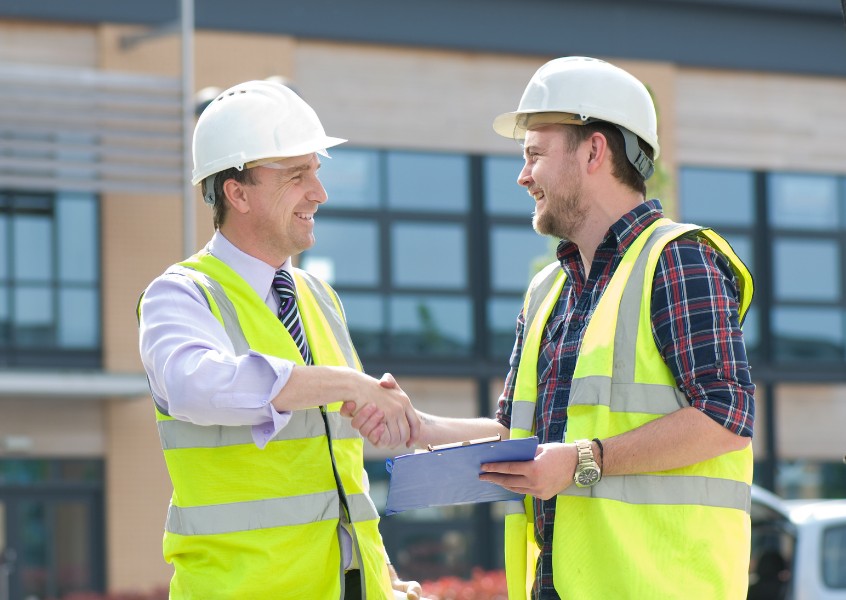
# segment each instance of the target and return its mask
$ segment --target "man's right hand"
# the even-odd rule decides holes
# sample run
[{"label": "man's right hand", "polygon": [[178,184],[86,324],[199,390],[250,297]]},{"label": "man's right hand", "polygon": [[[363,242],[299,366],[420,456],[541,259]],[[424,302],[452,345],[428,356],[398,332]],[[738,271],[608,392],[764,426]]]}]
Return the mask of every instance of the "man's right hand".
[{"label": "man's right hand", "polygon": [[417,414],[408,397],[399,386],[391,375],[386,373],[378,382],[368,377],[362,388],[358,398],[354,401],[345,401],[340,414],[352,418],[351,425],[355,428],[376,447],[394,447],[404,444],[411,448],[419,437],[420,423]]}]

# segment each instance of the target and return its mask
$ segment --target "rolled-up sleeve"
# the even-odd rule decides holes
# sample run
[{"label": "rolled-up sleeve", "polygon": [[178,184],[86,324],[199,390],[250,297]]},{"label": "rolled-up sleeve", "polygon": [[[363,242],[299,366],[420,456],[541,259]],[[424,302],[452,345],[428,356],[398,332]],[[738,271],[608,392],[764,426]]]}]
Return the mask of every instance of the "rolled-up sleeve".
[{"label": "rolled-up sleeve", "polygon": [[708,245],[695,240],[681,239],[670,244],[664,249],[655,274],[652,302],[652,321],[654,338],[679,387],[686,395],[691,405],[736,434],[751,438],[754,426],[754,391],[738,314],[738,292],[736,279],[730,265],[722,255]]},{"label": "rolled-up sleeve", "polygon": [[204,295],[190,277],[177,271],[168,273],[156,279],[148,288],[141,302],[140,321],[140,353],[154,399],[171,417],[200,425],[252,426],[253,439],[261,448],[290,420],[290,413],[278,413],[270,403],[287,382],[293,367],[293,362],[251,351],[238,356],[223,327],[210,310]]}]

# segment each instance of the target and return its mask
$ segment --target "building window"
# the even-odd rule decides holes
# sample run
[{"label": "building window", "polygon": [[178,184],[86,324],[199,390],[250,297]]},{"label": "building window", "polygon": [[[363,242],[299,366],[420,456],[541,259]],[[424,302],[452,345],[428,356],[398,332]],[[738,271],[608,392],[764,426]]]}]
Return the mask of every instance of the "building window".
[{"label": "building window", "polygon": [[842,275],[846,253],[846,230],[844,226],[843,207],[846,200],[846,178],[830,175],[780,173],[686,168],[681,171],[680,190],[682,219],[707,226],[712,226],[725,236],[752,271],[756,287],[756,296],[745,325],[748,349],[753,362],[776,365],[781,370],[839,371],[846,357],[846,297]]},{"label": "building window", "polygon": [[97,198],[92,194],[68,192],[44,194],[0,191],[0,362],[3,366],[52,367],[99,367],[101,339],[100,310],[99,220]]},{"label": "building window", "polygon": [[521,157],[485,157],[448,153],[394,151],[343,147],[332,150],[332,159],[325,161],[319,174],[330,197],[315,223],[316,245],[302,255],[302,266],[332,283],[341,295],[354,341],[361,356],[386,358],[481,359],[497,363],[502,371],[514,342],[515,323],[528,282],[541,266],[554,258],[555,241],[535,234],[530,225],[534,202],[516,182],[522,163]]}]

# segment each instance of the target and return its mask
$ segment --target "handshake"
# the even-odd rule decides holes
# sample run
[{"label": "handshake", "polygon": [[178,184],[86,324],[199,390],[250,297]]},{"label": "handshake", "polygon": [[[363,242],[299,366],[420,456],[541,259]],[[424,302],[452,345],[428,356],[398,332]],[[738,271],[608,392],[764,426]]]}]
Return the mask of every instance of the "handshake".
[{"label": "handshake", "polygon": [[363,374],[354,399],[345,401],[340,411],[343,416],[351,418],[351,425],[356,429],[376,447],[394,447],[402,445],[413,447],[420,435],[421,422],[418,414],[407,395],[399,386],[391,374],[387,373],[379,380]]}]

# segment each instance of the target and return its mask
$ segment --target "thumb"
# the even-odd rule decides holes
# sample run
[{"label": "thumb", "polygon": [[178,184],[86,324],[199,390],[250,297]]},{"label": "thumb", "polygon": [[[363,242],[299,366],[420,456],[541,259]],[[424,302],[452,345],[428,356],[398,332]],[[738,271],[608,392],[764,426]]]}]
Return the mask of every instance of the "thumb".
[{"label": "thumb", "polygon": [[385,373],[382,377],[379,382],[381,387],[388,389],[398,388],[399,387],[394,377],[389,373]]}]

